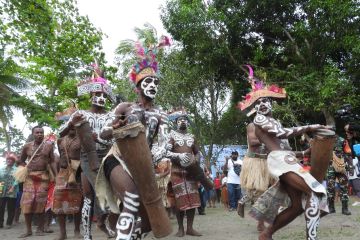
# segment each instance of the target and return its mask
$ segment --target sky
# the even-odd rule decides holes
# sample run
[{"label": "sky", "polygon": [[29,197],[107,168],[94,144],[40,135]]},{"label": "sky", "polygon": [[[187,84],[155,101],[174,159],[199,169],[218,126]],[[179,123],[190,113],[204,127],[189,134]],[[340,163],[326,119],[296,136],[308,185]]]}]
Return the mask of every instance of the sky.
[{"label": "sky", "polygon": [[162,35],[166,34],[160,18],[160,6],[165,4],[166,0],[101,0],[103,1],[95,0],[78,0],[78,7],[81,15],[87,15],[92,23],[98,28],[102,30],[106,35],[103,40],[103,48],[108,64],[113,64],[114,58],[114,52],[116,48],[121,40],[130,39],[137,40],[133,29],[136,27],[142,27],[145,23],[149,23],[154,26],[157,31],[159,37]]},{"label": "sky", "polygon": [[[80,14],[84,16],[88,16],[92,23],[105,34],[102,43],[107,63],[111,65],[114,64],[114,52],[121,40],[130,39],[136,40],[136,36],[134,32],[134,27],[142,27],[145,23],[149,23],[154,26],[157,31],[158,36],[164,35],[168,35],[163,26],[160,17],[160,6],[165,4],[167,0],[101,0],[77,0]],[[11,124],[17,128],[23,130],[24,136],[27,137],[30,133],[31,127],[37,125],[33,123],[30,125],[26,123],[26,119],[22,115],[21,110],[14,110],[16,116]],[[45,128],[45,134],[49,133],[52,130],[49,128]]]}]

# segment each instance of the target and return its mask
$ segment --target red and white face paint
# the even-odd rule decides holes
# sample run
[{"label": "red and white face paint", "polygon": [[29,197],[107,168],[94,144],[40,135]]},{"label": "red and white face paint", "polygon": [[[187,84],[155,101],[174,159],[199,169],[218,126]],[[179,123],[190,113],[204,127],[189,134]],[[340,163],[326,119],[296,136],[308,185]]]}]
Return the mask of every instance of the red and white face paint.
[{"label": "red and white face paint", "polygon": [[142,80],[140,85],[143,95],[151,99],[154,99],[156,95],[158,90],[159,80],[158,78],[153,76],[148,76],[150,77],[146,77]]}]

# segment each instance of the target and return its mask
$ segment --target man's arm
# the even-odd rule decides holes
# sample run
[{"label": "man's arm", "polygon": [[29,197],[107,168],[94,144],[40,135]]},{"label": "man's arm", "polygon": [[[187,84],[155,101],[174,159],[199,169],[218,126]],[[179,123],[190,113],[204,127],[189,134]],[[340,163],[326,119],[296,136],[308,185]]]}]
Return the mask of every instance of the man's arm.
[{"label": "man's arm", "polygon": [[272,118],[259,114],[258,113],[254,119],[254,124],[259,127],[263,130],[281,139],[284,138],[288,138],[300,135],[306,132],[310,132],[325,128],[327,127],[318,124],[302,126],[298,127],[288,128],[284,128],[280,123],[280,122]]},{"label": "man's arm", "polygon": [[21,164],[25,163],[26,160],[28,156],[27,155],[28,144],[25,144],[23,148],[22,149],[20,157],[18,161],[17,162],[18,165],[23,165]]},{"label": "man's arm", "polygon": [[194,143],[192,149],[195,157],[195,161],[199,163],[200,165],[200,153],[198,145],[196,140],[194,137]]},{"label": "man's arm", "polygon": [[261,145],[261,143],[257,137],[256,136],[255,131],[255,127],[254,123],[250,123],[249,125],[248,123],[247,130],[247,134],[248,144],[253,147],[256,147]]},{"label": "man's arm", "polygon": [[157,145],[153,144],[151,150],[151,151],[153,158],[154,163],[156,164],[162,159],[168,156],[168,151],[172,151],[172,146],[169,146],[169,131],[168,133],[169,126],[169,122],[167,114],[163,112],[160,112],[159,123],[158,127],[157,128]]},{"label": "man's arm", "polygon": [[126,125],[126,121],[125,112],[130,103],[121,103],[114,109],[113,114],[113,116],[107,120],[103,127],[100,131],[99,137],[104,140],[111,140],[113,137],[113,130],[120,127]]},{"label": "man's arm", "polygon": [[56,176],[58,172],[58,168],[57,163],[55,160],[54,147],[54,143],[47,143],[50,144],[49,162],[50,167],[55,176]]},{"label": "man's arm", "polygon": [[77,124],[84,120],[84,118],[81,110],[78,110],[71,115],[69,120],[59,128],[59,136],[62,137],[66,136],[71,128],[75,126]]},{"label": "man's arm", "polygon": [[225,160],[226,158],[225,163],[223,169],[223,171],[228,171],[228,162],[230,158],[231,157],[226,157]]}]

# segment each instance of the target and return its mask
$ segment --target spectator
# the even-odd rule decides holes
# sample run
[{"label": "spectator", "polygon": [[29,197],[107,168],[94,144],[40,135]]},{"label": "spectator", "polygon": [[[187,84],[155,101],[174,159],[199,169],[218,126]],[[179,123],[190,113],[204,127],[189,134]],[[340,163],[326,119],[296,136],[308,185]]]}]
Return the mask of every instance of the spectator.
[{"label": "spectator", "polygon": [[[205,191],[206,197],[206,201],[207,201],[209,205],[207,206],[210,208],[215,208],[215,190],[213,189],[206,189]],[[204,172],[206,177],[212,182],[213,182],[212,175],[211,177],[211,172],[206,168],[205,167]]]},{"label": "spectator", "polygon": [[0,182],[1,186],[0,191],[0,228],[4,228],[4,220],[5,208],[7,208],[7,216],[6,227],[7,229],[11,228],[14,219],[16,203],[16,199],[18,190],[18,186],[16,181],[13,175],[16,169],[15,162],[17,158],[14,153],[9,153],[6,157],[6,164],[0,168]]},{"label": "spectator", "polygon": [[349,177],[349,182],[352,187],[353,193],[356,197],[356,201],[351,205],[354,206],[360,206],[360,162],[359,162],[357,157],[356,156],[353,160],[354,171],[352,175],[351,174],[350,172]]},{"label": "spectator", "polygon": [[241,196],[240,177],[240,173],[242,162],[242,161],[237,159],[239,155],[237,151],[233,151],[230,158],[228,157],[227,156],[226,161],[224,167],[224,171],[228,171],[227,182],[227,187],[229,198],[229,202],[230,206],[229,211],[235,211],[237,207],[237,203]]},{"label": "spectator", "polygon": [[221,200],[224,206],[225,210],[228,210],[229,206],[228,194],[227,187],[227,171],[224,171],[223,174],[221,182]]},{"label": "spectator", "polygon": [[221,185],[220,173],[218,172],[216,172],[216,176],[214,180],[214,187],[216,195],[216,200],[219,204],[220,203],[221,197],[221,187],[222,183]]}]

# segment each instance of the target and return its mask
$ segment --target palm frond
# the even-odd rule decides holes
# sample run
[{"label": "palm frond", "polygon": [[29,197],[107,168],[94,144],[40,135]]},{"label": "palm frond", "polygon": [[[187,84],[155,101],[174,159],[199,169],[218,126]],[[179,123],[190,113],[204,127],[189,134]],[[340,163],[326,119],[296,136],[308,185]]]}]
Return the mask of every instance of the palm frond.
[{"label": "palm frond", "polygon": [[29,86],[29,81],[23,78],[18,77],[9,75],[0,74],[0,85],[5,85],[9,87],[9,88],[16,89],[21,89],[25,88]]},{"label": "palm frond", "polygon": [[123,55],[128,55],[133,53],[135,49],[135,47],[134,47],[136,42],[134,40],[126,39],[128,40],[124,40],[120,41],[119,45],[116,49],[116,54]]}]

